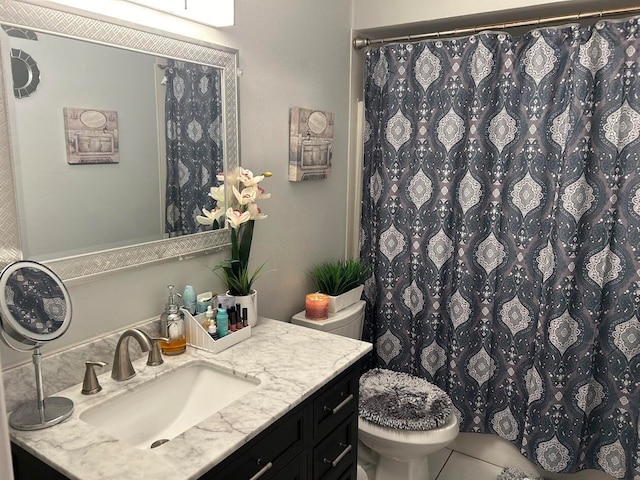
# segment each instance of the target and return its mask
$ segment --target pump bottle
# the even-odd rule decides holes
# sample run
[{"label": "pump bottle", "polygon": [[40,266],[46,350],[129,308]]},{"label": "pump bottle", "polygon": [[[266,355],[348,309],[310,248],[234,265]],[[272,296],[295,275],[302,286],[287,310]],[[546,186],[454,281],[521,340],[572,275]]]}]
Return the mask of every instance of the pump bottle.
[{"label": "pump bottle", "polygon": [[164,355],[177,355],[185,352],[186,348],[186,341],[184,317],[175,300],[175,296],[181,295],[173,291],[174,285],[168,285],[169,292],[168,299],[165,310],[161,316],[161,332],[162,336],[169,338],[169,342],[160,341],[160,346]]}]

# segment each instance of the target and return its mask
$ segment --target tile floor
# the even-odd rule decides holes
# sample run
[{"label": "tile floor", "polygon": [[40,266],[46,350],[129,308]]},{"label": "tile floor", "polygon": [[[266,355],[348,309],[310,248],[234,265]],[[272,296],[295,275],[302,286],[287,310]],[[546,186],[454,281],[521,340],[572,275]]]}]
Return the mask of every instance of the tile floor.
[{"label": "tile floor", "polygon": [[444,449],[435,453],[429,457],[429,466],[430,476],[429,480],[495,480],[500,473],[502,472],[503,468],[449,449]]},{"label": "tile floor", "polygon": [[[429,479],[424,480],[496,480],[497,476],[502,472],[503,468],[458,452],[448,449],[443,449],[429,456]],[[370,480],[374,480],[375,476],[373,465],[360,461],[359,464],[364,465]]]}]

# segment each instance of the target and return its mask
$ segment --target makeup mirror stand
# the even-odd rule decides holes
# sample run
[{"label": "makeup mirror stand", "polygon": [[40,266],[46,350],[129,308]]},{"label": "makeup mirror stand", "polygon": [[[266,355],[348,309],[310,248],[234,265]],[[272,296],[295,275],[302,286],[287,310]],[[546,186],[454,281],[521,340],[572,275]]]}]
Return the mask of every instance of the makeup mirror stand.
[{"label": "makeup mirror stand", "polygon": [[[11,427],[20,430],[37,430],[47,428],[57,424],[65,420],[72,414],[74,406],[72,400],[62,397],[49,397],[45,398],[44,393],[42,371],[42,357],[39,345],[33,349],[32,358],[35,372],[36,400],[29,401],[22,404],[9,414],[9,423]],[[11,344],[4,331],[0,329],[0,335],[5,344],[14,350],[21,352],[28,352],[29,350],[19,348]]]},{"label": "makeup mirror stand", "polygon": [[9,425],[16,430],[37,430],[47,428],[62,422],[72,414],[74,406],[72,400],[62,397],[44,397],[41,346],[61,336],[68,329],[71,319],[71,301],[66,287],[53,271],[41,264],[31,261],[17,261],[4,268],[0,274],[0,338],[9,348],[21,352],[33,351],[32,356],[35,372],[36,400],[26,401],[9,414]]}]

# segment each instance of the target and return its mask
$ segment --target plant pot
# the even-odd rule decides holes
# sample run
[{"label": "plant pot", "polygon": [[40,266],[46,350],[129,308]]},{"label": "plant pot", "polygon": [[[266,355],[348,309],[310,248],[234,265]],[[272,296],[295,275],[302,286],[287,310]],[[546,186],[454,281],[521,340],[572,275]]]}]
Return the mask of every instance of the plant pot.
[{"label": "plant pot", "polygon": [[335,313],[354,304],[360,300],[364,287],[365,286],[361,285],[340,295],[336,296],[329,296],[329,307],[328,309],[329,313]]},{"label": "plant pot", "polygon": [[248,323],[251,327],[255,327],[257,323],[257,290],[252,290],[250,294],[245,296],[235,296],[236,309],[240,314],[245,307],[247,309]]}]

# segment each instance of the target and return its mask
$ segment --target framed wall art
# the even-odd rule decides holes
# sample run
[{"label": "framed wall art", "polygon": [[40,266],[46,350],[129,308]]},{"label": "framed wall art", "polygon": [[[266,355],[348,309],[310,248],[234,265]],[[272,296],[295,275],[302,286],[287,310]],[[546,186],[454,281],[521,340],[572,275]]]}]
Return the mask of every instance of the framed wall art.
[{"label": "framed wall art", "polygon": [[300,181],[326,179],[330,171],[332,158],[334,126],[334,114],[318,110],[294,107],[290,111],[290,142],[289,165],[289,181]]}]

